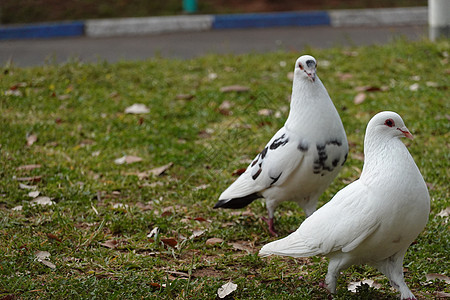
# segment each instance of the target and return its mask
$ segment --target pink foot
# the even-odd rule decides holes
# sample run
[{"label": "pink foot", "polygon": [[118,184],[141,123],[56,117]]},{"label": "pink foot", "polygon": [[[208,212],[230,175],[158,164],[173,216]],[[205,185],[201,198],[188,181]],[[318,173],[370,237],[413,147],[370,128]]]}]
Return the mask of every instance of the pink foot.
[{"label": "pink foot", "polygon": [[269,218],[261,217],[261,219],[267,223],[269,232],[271,236],[276,237],[278,237],[278,233],[275,231],[274,227],[274,223],[273,218]]},{"label": "pink foot", "polygon": [[[324,288],[328,290],[327,286],[325,282],[320,282],[319,285],[320,288]],[[328,298],[330,300],[334,299],[332,298],[334,297],[330,294],[329,293]]]}]

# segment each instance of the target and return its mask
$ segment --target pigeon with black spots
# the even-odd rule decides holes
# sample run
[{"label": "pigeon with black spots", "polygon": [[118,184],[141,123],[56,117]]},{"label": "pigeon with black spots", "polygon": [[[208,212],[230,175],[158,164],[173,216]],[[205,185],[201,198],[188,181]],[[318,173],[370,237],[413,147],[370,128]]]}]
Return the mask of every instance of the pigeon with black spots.
[{"label": "pigeon with black spots", "polygon": [[338,113],[324,86],[316,73],[317,64],[315,58],[309,55],[305,55],[298,58],[295,64],[290,110],[287,120],[284,125],[272,138],[264,148],[249,165],[244,173],[221,194],[214,208],[242,208],[259,198],[265,199],[269,218],[263,218],[268,225],[270,234],[277,235],[274,226],[274,211],[279,204],[284,201],[293,201],[303,208],[307,217],[315,211],[319,197],[336,177],[346,160],[348,152],[348,142],[342,122]]},{"label": "pigeon with black spots", "polygon": [[286,237],[263,246],[259,253],[261,256],[276,255],[298,257],[307,257],[317,255],[327,256],[330,260],[325,282],[327,289],[334,294],[336,290],[336,282],[341,270],[355,264],[369,264],[388,277],[392,286],[401,293],[401,299],[416,299],[405,283],[403,272],[403,259],[409,246],[424,228],[428,220],[430,209],[430,199],[426,183],[408,150],[399,138],[404,137],[413,138],[399,114],[392,112],[381,112],[374,116],[368,124],[364,142],[365,161],[360,178],[339,191],[332,199],[304,221],[296,231]]}]

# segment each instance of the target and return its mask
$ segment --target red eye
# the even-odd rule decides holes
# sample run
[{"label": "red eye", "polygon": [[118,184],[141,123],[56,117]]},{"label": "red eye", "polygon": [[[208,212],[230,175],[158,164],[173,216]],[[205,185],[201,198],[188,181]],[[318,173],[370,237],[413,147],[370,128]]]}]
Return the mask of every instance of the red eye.
[{"label": "red eye", "polygon": [[391,119],[387,119],[384,124],[389,127],[391,127],[395,126],[395,122]]},{"label": "red eye", "polygon": [[299,67],[302,71],[304,69],[301,63],[300,62]]}]

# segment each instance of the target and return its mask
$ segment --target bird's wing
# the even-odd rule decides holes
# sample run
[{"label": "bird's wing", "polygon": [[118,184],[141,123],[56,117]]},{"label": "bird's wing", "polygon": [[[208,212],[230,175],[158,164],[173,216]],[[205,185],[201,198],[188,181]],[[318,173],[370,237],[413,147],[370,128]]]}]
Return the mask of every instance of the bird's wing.
[{"label": "bird's wing", "polygon": [[348,252],[353,250],[375,231],[380,226],[380,217],[373,214],[375,203],[370,200],[371,194],[369,190],[358,180],[340,191],[326,204],[306,219],[296,231],[283,239],[267,244],[261,249],[260,253],[263,257],[272,254],[299,257],[304,257],[316,255],[326,255],[331,252],[338,251]]},{"label": "bird's wing", "polygon": [[297,149],[298,144],[295,140],[294,136],[288,132],[283,126],[272,138],[262,151],[258,154],[243,174],[220,195],[219,200],[245,197],[245,196],[261,192],[273,186],[281,185],[290,175],[291,173],[299,167],[305,154]]}]

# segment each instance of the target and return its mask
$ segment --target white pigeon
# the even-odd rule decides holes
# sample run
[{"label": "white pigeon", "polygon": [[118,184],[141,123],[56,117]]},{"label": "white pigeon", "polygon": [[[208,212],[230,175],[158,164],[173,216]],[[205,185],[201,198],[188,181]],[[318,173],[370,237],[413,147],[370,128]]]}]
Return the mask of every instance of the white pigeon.
[{"label": "white pigeon", "polygon": [[259,198],[265,198],[269,219],[263,218],[268,224],[270,234],[277,235],[273,225],[274,210],[283,201],[296,201],[304,210],[307,217],[315,211],[319,197],[338,174],[347,157],[348,151],[348,142],[342,122],[337,111],[324,86],[316,73],[316,59],[308,54],[298,58],[295,64],[290,110],[286,123],[273,137],[247,168],[243,174],[221,194],[214,208],[242,208]]},{"label": "white pigeon", "polygon": [[402,265],[404,256],[409,246],[424,228],[427,222],[430,209],[430,197],[424,180],[410,153],[399,138],[404,137],[413,138],[400,116],[393,112],[381,112],[374,116],[368,124],[364,142],[365,163],[360,178],[341,190],[328,202],[303,222],[295,232],[286,237],[263,246],[259,253],[261,256],[276,255],[299,257],[307,257],[317,255],[327,256],[330,260],[325,283],[331,294],[336,292],[336,281],[340,271],[354,264],[368,264],[373,266],[389,278],[391,285],[401,293],[401,299],[416,299],[404,282]]}]

